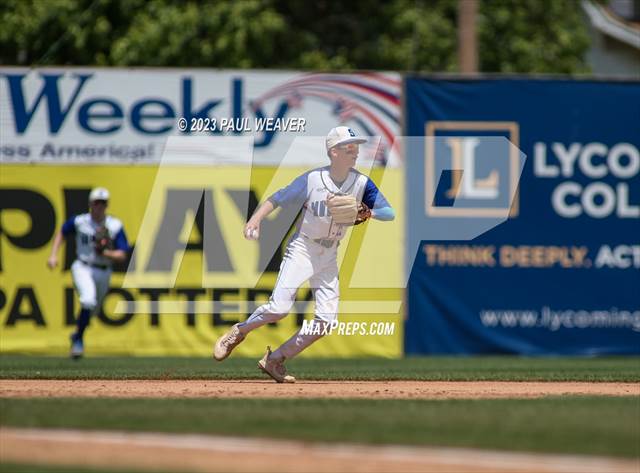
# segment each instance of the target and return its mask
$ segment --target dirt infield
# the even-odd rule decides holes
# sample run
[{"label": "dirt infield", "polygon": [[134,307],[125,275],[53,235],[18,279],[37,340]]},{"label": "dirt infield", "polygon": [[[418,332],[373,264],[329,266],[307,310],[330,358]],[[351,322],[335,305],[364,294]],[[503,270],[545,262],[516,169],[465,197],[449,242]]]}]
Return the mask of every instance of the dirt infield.
[{"label": "dirt infield", "polygon": [[349,398],[376,399],[465,399],[488,398],[533,398],[547,396],[576,395],[640,396],[640,383],[535,382],[445,382],[423,381],[309,381],[292,384],[279,384],[269,381],[157,380],[0,380],[0,397],[103,397],[174,398]]},{"label": "dirt infield", "polygon": [[7,461],[64,465],[74,464],[88,467],[137,468],[155,471],[234,472],[354,472],[388,472],[392,471],[450,473],[636,473],[637,461],[586,456],[515,453],[452,448],[348,445],[214,436],[59,430],[1,428],[0,433],[0,459]]},{"label": "dirt infield", "polygon": [[[389,446],[327,445],[318,443],[190,435],[144,434],[117,432],[85,432],[66,430],[22,429],[0,428],[0,461],[34,464],[137,468],[142,470],[210,472],[225,471],[248,472],[348,471],[352,472],[417,471],[472,473],[504,472],[527,473],[537,472],[560,473],[623,473],[637,471],[637,461],[606,458],[560,455],[525,454],[462,449]],[[530,382],[448,382],[414,381],[361,382],[309,381],[284,386],[270,381],[158,380],[0,380],[0,397],[9,398],[59,397],[164,398],[349,398],[372,399],[453,399],[530,398],[573,395],[640,396],[640,383]]]}]

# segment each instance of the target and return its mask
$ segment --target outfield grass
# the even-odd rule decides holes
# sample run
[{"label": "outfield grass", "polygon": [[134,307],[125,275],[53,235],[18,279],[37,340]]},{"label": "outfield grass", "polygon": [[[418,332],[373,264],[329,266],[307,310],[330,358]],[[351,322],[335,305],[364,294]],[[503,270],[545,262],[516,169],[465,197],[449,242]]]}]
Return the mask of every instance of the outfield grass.
[{"label": "outfield grass", "polygon": [[[295,359],[288,363],[289,371],[301,379],[310,380],[422,380],[455,381],[576,381],[601,382],[640,382],[640,357],[603,357],[599,358],[571,357],[538,357],[495,356],[491,357],[410,357],[403,359]],[[222,363],[206,358],[154,358],[112,357],[88,358],[78,361],[73,361],[67,358],[2,355],[0,359],[0,378],[9,379],[260,379],[264,377],[256,367],[256,359],[231,358]]]},{"label": "outfield grass", "polygon": [[353,442],[375,444],[435,445],[543,452],[594,454],[638,458],[640,441],[640,398],[599,397],[557,398],[525,400],[444,400],[246,399],[9,399],[0,399],[1,422],[4,426],[196,433],[295,439],[328,442]]}]

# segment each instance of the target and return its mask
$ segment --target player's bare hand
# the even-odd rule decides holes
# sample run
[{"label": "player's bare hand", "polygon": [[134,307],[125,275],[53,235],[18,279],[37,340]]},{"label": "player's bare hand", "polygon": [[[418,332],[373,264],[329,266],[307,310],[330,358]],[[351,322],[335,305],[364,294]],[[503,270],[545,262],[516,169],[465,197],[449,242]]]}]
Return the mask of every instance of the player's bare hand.
[{"label": "player's bare hand", "polygon": [[47,261],[47,265],[49,268],[50,269],[54,269],[58,264],[58,260],[57,256],[50,256]]},{"label": "player's bare hand", "polygon": [[259,231],[260,233],[259,225],[251,221],[250,221],[245,225],[243,233],[245,239],[250,240],[257,240],[259,237]]}]

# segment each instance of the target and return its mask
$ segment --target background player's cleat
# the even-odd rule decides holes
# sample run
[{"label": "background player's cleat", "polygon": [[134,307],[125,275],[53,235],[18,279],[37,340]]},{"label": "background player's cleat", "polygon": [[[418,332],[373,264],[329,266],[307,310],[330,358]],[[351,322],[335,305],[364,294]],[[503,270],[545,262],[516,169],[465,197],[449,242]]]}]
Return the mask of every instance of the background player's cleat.
[{"label": "background player's cleat", "polygon": [[71,337],[71,346],[70,355],[72,359],[79,359],[83,357],[84,351],[83,340],[77,339],[74,333]]},{"label": "background player's cleat", "polygon": [[267,374],[279,383],[295,383],[295,377],[287,374],[283,361],[270,360],[271,350],[268,345],[267,351],[263,358],[258,362],[258,366],[263,372]]},{"label": "background player's cleat", "polygon": [[244,340],[245,336],[241,334],[236,324],[226,333],[217,340],[214,346],[214,358],[219,361],[226,359],[230,354],[234,348]]}]

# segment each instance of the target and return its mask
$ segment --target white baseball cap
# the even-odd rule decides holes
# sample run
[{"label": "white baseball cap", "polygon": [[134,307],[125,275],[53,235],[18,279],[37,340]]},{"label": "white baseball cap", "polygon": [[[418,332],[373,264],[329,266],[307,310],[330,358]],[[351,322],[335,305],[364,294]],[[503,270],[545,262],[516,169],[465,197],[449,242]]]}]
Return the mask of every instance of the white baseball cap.
[{"label": "white baseball cap", "polygon": [[344,126],[339,126],[331,129],[326,138],[326,147],[327,151],[336,146],[349,143],[355,143],[360,144],[368,142],[365,138],[359,137],[356,134],[351,128]]},{"label": "white baseball cap", "polygon": [[108,201],[110,196],[109,192],[106,188],[100,187],[98,187],[93,189],[90,193],[89,198],[89,202],[91,202],[99,200]]}]

